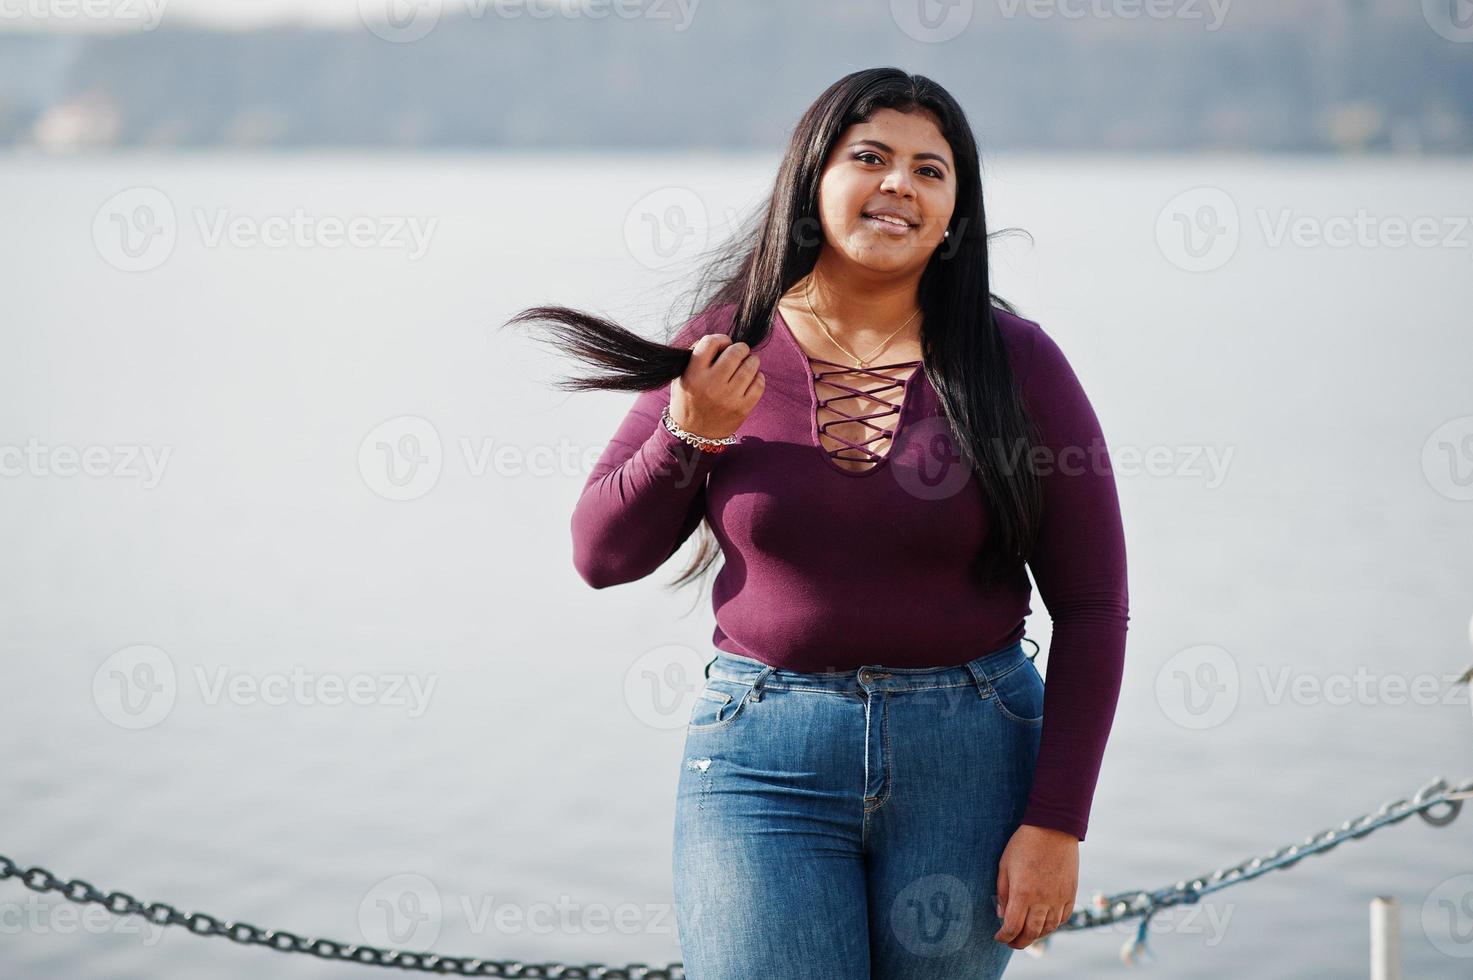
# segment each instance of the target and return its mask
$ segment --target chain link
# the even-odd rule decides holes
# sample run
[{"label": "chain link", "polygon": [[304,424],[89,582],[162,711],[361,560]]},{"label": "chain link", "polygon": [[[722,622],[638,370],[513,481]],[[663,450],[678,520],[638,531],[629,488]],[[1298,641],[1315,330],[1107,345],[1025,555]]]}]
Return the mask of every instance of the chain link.
[{"label": "chain link", "polygon": [[[159,925],[181,925],[199,936],[223,936],[237,943],[263,945],[282,952],[304,953],[323,958],[426,972],[531,980],[686,980],[682,962],[659,967],[634,962],[621,967],[597,963],[580,965],[455,957],[306,938],[281,930],[266,931],[252,924],[223,922],[205,913],[184,914],[165,903],[144,903],[123,892],[104,893],[81,879],[62,881],[42,867],[21,868],[0,854],[0,880],[15,878],[36,893],[56,892],[74,903],[96,903],[117,915],[138,914]],[[1362,838],[1374,831],[1417,814],[1434,826],[1446,826],[1458,816],[1464,799],[1473,799],[1473,779],[1454,790],[1440,778],[1425,785],[1412,800],[1394,799],[1377,810],[1263,856],[1255,857],[1161,889],[1096,895],[1092,908],[1077,909],[1056,931],[1089,929],[1137,917],[1148,918],[1164,907],[1198,902],[1204,895],[1272,871],[1291,867],[1307,855],[1325,853],[1347,840]],[[1434,816],[1429,811],[1446,804],[1448,811]]]},{"label": "chain link", "polygon": [[658,968],[637,962],[618,967],[597,963],[579,965],[443,956],[431,953],[384,949],[366,945],[340,943],[329,939],[309,939],[281,930],[268,931],[247,923],[222,922],[205,913],[184,914],[166,903],[144,903],[123,892],[103,893],[85,880],[62,881],[42,867],[21,869],[11,859],[0,854],[0,880],[14,878],[37,893],[56,892],[74,903],[95,903],[118,915],[139,914],[158,925],[182,925],[198,936],[222,936],[242,944],[264,945],[281,952],[305,953],[322,958],[417,971],[487,977],[552,980],[686,980],[681,962]]},{"label": "chain link", "polygon": [[[1399,799],[1388,802],[1375,811],[1351,819],[1337,827],[1316,834],[1299,843],[1288,845],[1267,855],[1256,857],[1153,891],[1142,890],[1095,896],[1092,908],[1076,909],[1056,931],[1089,929],[1141,916],[1148,918],[1162,908],[1198,902],[1204,895],[1273,871],[1291,867],[1304,857],[1329,851],[1347,840],[1357,839],[1416,814],[1435,827],[1446,826],[1458,816],[1464,799],[1473,798],[1473,779],[1452,790],[1443,779],[1435,779],[1424,786],[1412,800]],[[1450,809],[1435,816],[1428,811],[1443,804]]]}]

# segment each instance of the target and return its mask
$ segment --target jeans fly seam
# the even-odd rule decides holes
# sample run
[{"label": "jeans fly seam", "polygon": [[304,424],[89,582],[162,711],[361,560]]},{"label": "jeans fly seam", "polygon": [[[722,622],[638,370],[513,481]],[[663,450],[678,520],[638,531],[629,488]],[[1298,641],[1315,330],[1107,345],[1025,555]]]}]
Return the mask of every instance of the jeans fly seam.
[{"label": "jeans fly seam", "polygon": [[[883,787],[881,795],[873,801],[873,805],[866,805],[864,811],[865,815],[875,812],[883,806],[891,796],[893,780],[893,768],[890,764],[892,759],[888,725],[889,713],[881,695],[881,717],[882,773]],[[866,750],[866,792],[868,784],[868,724],[867,727]],[[865,802],[869,803],[870,798],[866,795]]]},{"label": "jeans fly seam", "polygon": [[883,754],[882,777],[884,781],[882,794],[866,812],[871,813],[877,811],[888,801],[892,794],[894,778],[894,771],[892,750],[889,735],[889,716],[888,705],[882,705],[881,736]]}]

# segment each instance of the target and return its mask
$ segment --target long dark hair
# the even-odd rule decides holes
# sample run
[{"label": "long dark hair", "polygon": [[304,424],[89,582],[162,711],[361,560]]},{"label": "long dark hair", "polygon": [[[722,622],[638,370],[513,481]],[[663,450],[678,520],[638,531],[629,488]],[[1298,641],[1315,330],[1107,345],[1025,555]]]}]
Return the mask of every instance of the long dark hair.
[{"label": "long dark hair", "polygon": [[[1037,472],[1015,460],[1028,460],[1037,439],[993,314],[994,304],[1014,314],[1017,310],[990,291],[988,245],[977,145],[962,108],[946,90],[930,79],[891,67],[859,70],[832,83],[805,112],[794,129],[766,203],[754,210],[738,233],[720,245],[700,276],[691,316],[735,304],[729,336],[754,348],[768,335],[779,299],[814,268],[820,251],[819,184],[830,151],[846,129],[884,108],[932,113],[953,152],[957,189],[949,236],[936,248],[919,282],[925,370],[991,511],[993,544],[975,566],[985,581],[1018,572],[1033,548],[1043,505]],[[603,318],[563,306],[537,306],[522,310],[506,324],[547,320],[561,350],[601,371],[594,376],[559,380],[559,389],[648,391],[662,387],[683,374],[692,352],[686,347],[652,341]],[[721,550],[705,519],[701,521],[695,557],[669,587],[680,587],[713,565]]]}]

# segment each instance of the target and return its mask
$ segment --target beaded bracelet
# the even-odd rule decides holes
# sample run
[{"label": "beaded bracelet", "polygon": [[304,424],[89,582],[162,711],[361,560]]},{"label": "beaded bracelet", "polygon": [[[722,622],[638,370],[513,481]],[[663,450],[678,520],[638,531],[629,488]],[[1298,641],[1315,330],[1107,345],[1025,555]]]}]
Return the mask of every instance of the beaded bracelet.
[{"label": "beaded bracelet", "polygon": [[667,403],[662,410],[662,421],[665,426],[672,434],[703,451],[711,453],[718,453],[723,452],[726,446],[733,445],[738,441],[735,436],[730,436],[719,439],[711,439],[693,434],[679,427],[674,421]]}]

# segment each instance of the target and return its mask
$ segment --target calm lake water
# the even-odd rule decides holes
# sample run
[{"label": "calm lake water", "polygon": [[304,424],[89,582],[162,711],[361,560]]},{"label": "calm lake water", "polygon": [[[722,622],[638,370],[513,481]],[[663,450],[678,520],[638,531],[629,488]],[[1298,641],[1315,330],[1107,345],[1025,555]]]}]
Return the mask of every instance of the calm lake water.
[{"label": "calm lake water", "polygon": [[[678,958],[668,854],[682,727],[712,637],[709,592],[665,589],[687,552],[645,581],[594,592],[572,570],[568,518],[589,467],[628,405],[629,395],[559,393],[551,383],[574,369],[504,319],[538,302],[583,306],[654,335],[700,249],[765,192],[776,157],[218,155],[0,158],[0,254],[9,273],[0,362],[0,634],[6,665],[3,856],[143,899],[308,936],[503,959],[665,963]],[[1442,778],[1473,779],[1473,712],[1453,678],[1470,664],[1473,608],[1473,187],[1467,162],[1007,157],[987,161],[991,224],[1030,232],[998,240],[995,288],[1058,340],[1092,398],[1115,456],[1129,542],[1132,611],[1124,692],[1082,856],[1081,895],[1167,885],[1308,837]],[[1407,977],[1466,977],[1473,968],[1473,813],[1440,830],[1414,818],[1156,921],[1156,974],[1178,978],[1366,976],[1368,901],[1381,893],[1401,900]],[[366,969],[193,936],[32,893],[13,880],[0,885],[4,977],[350,977]],[[1057,935],[1046,957],[1015,956],[1011,977],[1122,976],[1123,929]],[[1047,649],[1048,614],[1036,599],[1029,632]]]}]

